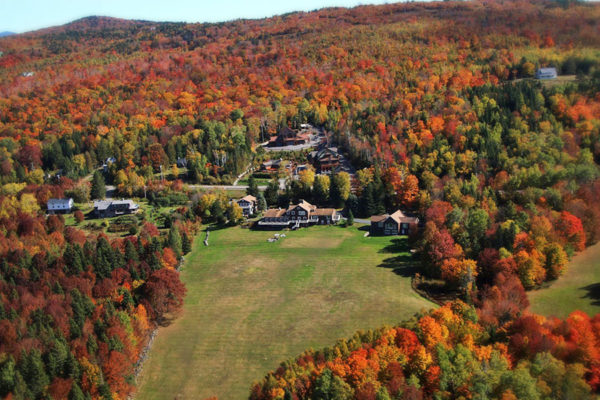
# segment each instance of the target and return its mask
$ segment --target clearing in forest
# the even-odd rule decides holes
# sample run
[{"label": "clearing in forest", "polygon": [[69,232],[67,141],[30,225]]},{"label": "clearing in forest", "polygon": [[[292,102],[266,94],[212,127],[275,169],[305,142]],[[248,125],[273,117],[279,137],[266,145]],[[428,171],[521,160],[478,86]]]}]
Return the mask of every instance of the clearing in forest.
[{"label": "clearing in forest", "polygon": [[594,315],[600,312],[600,242],[590,247],[575,256],[569,264],[566,273],[547,288],[529,292],[530,310],[535,313],[548,316],[552,315],[562,318],[567,317],[573,310],[582,310],[590,315]]},{"label": "clearing in forest", "polygon": [[363,237],[364,231],[356,227],[314,226],[286,233],[286,237],[274,243],[266,242],[275,232],[246,230],[237,227],[211,231],[209,241],[211,246],[205,247],[201,239],[196,239],[193,251],[186,258],[182,276],[188,290],[182,315],[170,326],[160,329],[139,381],[138,399],[203,399],[213,395],[223,399],[247,399],[251,384],[278,366],[280,362],[299,355],[305,349],[332,346],[338,338],[349,337],[356,331],[394,324],[411,317],[415,312],[436,306],[415,293],[410,286],[410,277],[414,272],[413,262],[404,237]]}]

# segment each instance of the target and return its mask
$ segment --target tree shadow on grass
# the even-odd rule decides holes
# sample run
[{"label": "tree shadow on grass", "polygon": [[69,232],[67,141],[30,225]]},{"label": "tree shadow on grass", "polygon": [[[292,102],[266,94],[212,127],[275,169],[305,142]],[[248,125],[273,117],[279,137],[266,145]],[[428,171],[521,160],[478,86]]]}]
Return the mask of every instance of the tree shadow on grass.
[{"label": "tree shadow on grass", "polygon": [[[379,253],[409,253],[410,249],[408,242],[408,240],[401,238],[393,239],[390,244],[379,250]],[[412,258],[412,256],[408,255]]]},{"label": "tree shadow on grass", "polygon": [[587,293],[582,297],[584,298],[593,300],[592,301],[592,305],[596,306],[600,306],[600,283],[596,283],[580,288],[581,289],[586,290]]},{"label": "tree shadow on grass", "polygon": [[406,239],[398,238],[391,240],[390,244],[379,250],[379,253],[391,254],[395,254],[395,256],[384,259],[382,263],[377,267],[391,269],[394,273],[403,277],[413,277],[419,270],[414,256],[410,252],[410,248]]},{"label": "tree shadow on grass", "polygon": [[229,228],[234,226],[226,223],[222,224],[213,223],[209,225],[204,229],[201,231],[206,232],[207,230],[212,231],[217,231]]},{"label": "tree shadow on grass", "polygon": [[379,268],[385,268],[390,269],[396,274],[403,277],[408,278],[413,277],[419,270],[411,254],[403,254],[398,256],[384,259],[382,263],[377,266]]}]

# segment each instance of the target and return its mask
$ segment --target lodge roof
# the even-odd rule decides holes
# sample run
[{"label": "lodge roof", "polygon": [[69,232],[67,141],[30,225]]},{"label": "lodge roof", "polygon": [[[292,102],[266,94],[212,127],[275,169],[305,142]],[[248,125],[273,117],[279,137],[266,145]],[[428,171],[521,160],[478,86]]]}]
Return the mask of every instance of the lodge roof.
[{"label": "lodge roof", "polygon": [[370,220],[373,223],[381,222],[390,218],[398,224],[403,223],[417,223],[419,218],[415,217],[406,216],[401,210],[397,210],[392,214],[373,215]]},{"label": "lodge roof", "polygon": [[257,198],[256,197],[251,195],[248,195],[238,200],[238,202],[244,200],[248,202],[257,202]]}]

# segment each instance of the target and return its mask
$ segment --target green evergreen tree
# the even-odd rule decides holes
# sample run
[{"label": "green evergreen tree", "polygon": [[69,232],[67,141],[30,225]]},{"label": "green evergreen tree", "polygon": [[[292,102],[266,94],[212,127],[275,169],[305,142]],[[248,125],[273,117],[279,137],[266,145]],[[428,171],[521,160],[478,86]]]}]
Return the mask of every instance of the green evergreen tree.
[{"label": "green evergreen tree", "polygon": [[98,386],[98,391],[103,400],[113,400],[113,398],[112,393],[108,384],[107,383],[103,383]]},{"label": "green evergreen tree", "polygon": [[187,234],[184,232],[182,235],[182,251],[184,255],[189,253],[192,249],[192,244]]},{"label": "green evergreen tree", "polygon": [[65,376],[77,380],[80,376],[80,368],[79,363],[73,353],[69,351],[67,355],[67,358],[65,362],[64,372]]},{"label": "green evergreen tree", "polygon": [[255,178],[253,174],[251,174],[248,181],[248,188],[246,189],[246,193],[253,196],[257,197],[259,192],[258,185]]},{"label": "green evergreen tree", "polygon": [[94,272],[101,278],[106,278],[110,276],[110,274],[114,268],[114,264],[115,260],[114,256],[114,252],[112,248],[108,242],[105,237],[100,237],[97,242],[96,249],[96,255],[94,265]]},{"label": "green evergreen tree", "polygon": [[93,175],[90,194],[92,199],[104,199],[106,195],[106,188],[104,179],[100,171],[96,171]]},{"label": "green evergreen tree", "polygon": [[361,217],[368,218],[376,213],[376,206],[374,196],[374,187],[373,183],[369,183],[362,191],[359,202],[360,213]]},{"label": "green evergreen tree", "polygon": [[132,241],[130,240],[126,240],[125,247],[125,261],[127,262],[132,261],[136,262],[139,261],[138,253],[136,248]]},{"label": "green evergreen tree", "polygon": [[72,244],[68,243],[63,254],[63,258],[65,263],[65,272],[71,275],[75,275],[83,271],[84,267],[83,252],[81,248],[78,244]]},{"label": "green evergreen tree", "polygon": [[79,385],[75,381],[72,386],[71,390],[69,394],[69,400],[85,400],[86,398],[82,390]]},{"label": "green evergreen tree", "polygon": [[182,255],[182,241],[181,236],[177,227],[176,226],[172,226],[168,233],[167,241],[168,245],[174,252],[178,260]]},{"label": "green evergreen tree", "polygon": [[215,201],[212,205],[210,209],[210,211],[211,215],[215,222],[222,225],[226,222],[226,218],[220,201]]},{"label": "green evergreen tree", "polygon": [[41,395],[46,387],[51,382],[45,370],[40,351],[36,349],[32,349],[30,352],[23,355],[19,364],[19,370],[27,385],[27,388],[30,393],[32,398],[36,398]]},{"label": "green evergreen tree", "polygon": [[17,371],[16,369],[16,365],[12,356],[9,356],[5,362],[0,366],[0,397],[8,396],[8,393],[12,392],[16,384],[16,375]]},{"label": "green evergreen tree", "polygon": [[278,182],[276,179],[272,179],[274,180],[270,181],[264,193],[264,196],[266,201],[269,206],[273,206],[277,204],[278,200],[279,186]]},{"label": "green evergreen tree", "polygon": [[258,196],[257,197],[257,207],[259,211],[263,211],[267,209],[267,203],[264,195],[263,192],[259,192]]},{"label": "green evergreen tree", "polygon": [[54,341],[52,348],[44,355],[46,369],[48,373],[50,380],[57,376],[63,376],[66,361],[68,357],[69,351],[66,343],[62,339],[58,339]]},{"label": "green evergreen tree", "polygon": [[334,376],[331,370],[325,369],[315,382],[315,386],[313,396],[313,400],[349,400],[353,398],[354,393],[351,387],[338,376]]},{"label": "green evergreen tree", "polygon": [[348,215],[348,217],[346,223],[347,226],[352,226],[354,223],[354,216],[351,210],[349,210]]}]

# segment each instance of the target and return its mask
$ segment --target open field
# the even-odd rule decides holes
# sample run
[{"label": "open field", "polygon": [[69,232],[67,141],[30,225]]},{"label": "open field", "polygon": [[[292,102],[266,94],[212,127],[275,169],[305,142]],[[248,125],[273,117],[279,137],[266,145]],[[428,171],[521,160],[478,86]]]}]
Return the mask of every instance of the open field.
[{"label": "open field", "polygon": [[413,273],[411,257],[404,238],[363,238],[364,231],[354,227],[316,226],[286,233],[287,237],[275,243],[267,243],[266,239],[273,236],[274,232],[245,230],[238,227],[211,231],[207,248],[198,237],[182,271],[182,278],[188,289],[183,313],[171,326],[161,328],[140,377],[137,399],[202,399],[215,395],[222,399],[247,399],[250,385],[285,360],[297,355],[307,348],[318,348],[333,345],[338,338],[351,336],[356,330],[374,328],[404,320],[423,308],[433,308],[434,304],[418,296],[411,288],[409,275]]},{"label": "open field", "polygon": [[528,293],[531,304],[530,311],[544,315],[554,315],[558,317],[565,317],[571,312],[578,309],[594,315],[600,312],[600,242],[575,256],[569,264],[567,272],[549,287]]}]

